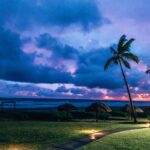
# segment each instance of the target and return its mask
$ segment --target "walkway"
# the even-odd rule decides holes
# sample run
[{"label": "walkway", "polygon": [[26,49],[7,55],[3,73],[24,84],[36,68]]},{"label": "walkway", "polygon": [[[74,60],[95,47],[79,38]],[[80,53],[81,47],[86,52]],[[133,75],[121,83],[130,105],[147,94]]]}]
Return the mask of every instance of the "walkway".
[{"label": "walkway", "polygon": [[116,133],[129,130],[142,129],[143,129],[142,127],[140,128],[128,128],[118,129],[105,131],[99,132],[94,133],[84,137],[84,138],[79,139],[75,139],[63,144],[57,145],[50,148],[45,149],[47,150],[76,150],[76,149],[81,147],[94,141],[95,140],[102,138],[105,136]]}]

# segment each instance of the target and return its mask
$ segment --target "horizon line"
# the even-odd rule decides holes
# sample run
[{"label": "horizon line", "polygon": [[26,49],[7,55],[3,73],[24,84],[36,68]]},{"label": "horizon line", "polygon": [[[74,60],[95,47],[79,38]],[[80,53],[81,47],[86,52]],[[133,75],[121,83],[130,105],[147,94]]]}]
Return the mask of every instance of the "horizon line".
[{"label": "horizon line", "polygon": [[[24,99],[28,100],[26,99],[30,100],[28,99],[37,100],[43,99],[48,100],[71,100],[69,101],[78,100],[82,100],[93,101],[91,100],[96,101],[130,101],[128,99],[124,100],[126,99],[123,100],[119,99],[121,100],[117,99],[118,100],[114,99],[92,99],[88,98],[90,99],[86,98],[60,98],[54,97],[56,98],[50,97],[0,97],[0,100],[4,99],[2,100],[16,99]],[[135,102],[150,102],[150,100],[132,100]]]}]

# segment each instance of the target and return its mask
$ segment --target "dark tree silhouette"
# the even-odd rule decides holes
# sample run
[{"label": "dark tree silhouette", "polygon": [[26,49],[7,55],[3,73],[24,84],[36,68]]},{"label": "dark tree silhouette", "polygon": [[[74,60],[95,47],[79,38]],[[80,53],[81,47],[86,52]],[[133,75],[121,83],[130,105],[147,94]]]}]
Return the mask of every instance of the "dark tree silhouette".
[{"label": "dark tree silhouette", "polygon": [[96,118],[96,122],[98,122],[99,113],[102,112],[111,112],[112,111],[111,108],[110,108],[104,104],[100,103],[94,103],[92,104],[88,107],[86,109],[87,112],[95,112],[96,116],[95,114]]},{"label": "dark tree silhouette", "polygon": [[117,47],[115,50],[112,46],[110,49],[113,55],[106,63],[104,67],[105,70],[107,70],[111,63],[119,64],[123,78],[124,79],[128,94],[130,102],[132,112],[135,124],[137,121],[134,108],[133,105],[132,99],[128,83],[126,77],[125,72],[124,74],[123,64],[126,68],[130,69],[131,67],[129,62],[128,61],[128,60],[132,60],[137,63],[139,63],[139,58],[137,56],[130,52],[131,45],[134,40],[135,39],[129,39],[129,41],[126,37],[126,35],[122,35],[117,45]]},{"label": "dark tree silhouette", "polygon": [[68,103],[58,106],[57,110],[58,108],[58,111],[65,111],[66,113],[66,119],[69,120],[69,113],[73,110],[77,110],[77,107],[76,107],[71,104],[66,104]]}]

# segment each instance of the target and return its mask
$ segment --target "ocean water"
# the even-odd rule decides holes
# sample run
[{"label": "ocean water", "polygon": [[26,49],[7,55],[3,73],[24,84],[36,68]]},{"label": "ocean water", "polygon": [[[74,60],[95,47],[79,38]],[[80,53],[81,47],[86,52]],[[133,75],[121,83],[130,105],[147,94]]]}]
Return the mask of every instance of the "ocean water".
[{"label": "ocean water", "polygon": [[[86,107],[90,105],[91,103],[96,102],[100,102],[105,104],[111,107],[120,107],[126,105],[124,104],[129,104],[129,101],[109,100],[82,100],[74,99],[76,100],[66,99],[32,99],[20,98],[14,99],[16,98],[10,99],[12,98],[4,99],[0,98],[0,102],[16,102],[16,108],[23,109],[28,109],[43,108],[41,109],[48,108],[54,108],[58,107],[58,106],[63,104],[68,103],[75,105],[77,107]],[[141,101],[134,101],[134,105],[141,107],[143,107],[150,106],[150,101],[143,102]],[[13,108],[13,105],[10,103],[5,103],[4,106],[4,108]]]}]

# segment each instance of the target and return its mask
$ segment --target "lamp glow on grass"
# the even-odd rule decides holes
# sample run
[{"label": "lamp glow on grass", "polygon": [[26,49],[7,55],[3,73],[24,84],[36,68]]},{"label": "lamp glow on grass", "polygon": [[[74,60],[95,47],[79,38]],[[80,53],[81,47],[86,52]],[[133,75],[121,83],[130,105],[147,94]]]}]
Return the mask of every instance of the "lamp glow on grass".
[{"label": "lamp glow on grass", "polygon": [[144,129],[140,129],[128,131],[124,131],[119,133],[114,133],[116,134],[109,135],[101,139],[95,141],[79,149],[80,150],[88,150],[92,149],[97,150],[103,149],[101,150],[114,150],[118,149],[133,150],[144,150],[150,147],[150,142],[149,144],[150,138],[150,129],[146,128]]}]

